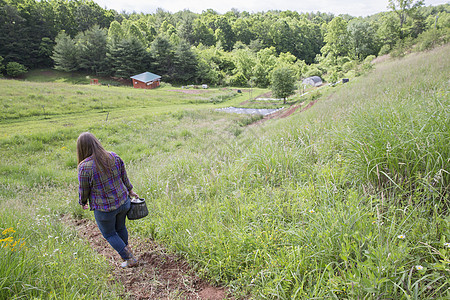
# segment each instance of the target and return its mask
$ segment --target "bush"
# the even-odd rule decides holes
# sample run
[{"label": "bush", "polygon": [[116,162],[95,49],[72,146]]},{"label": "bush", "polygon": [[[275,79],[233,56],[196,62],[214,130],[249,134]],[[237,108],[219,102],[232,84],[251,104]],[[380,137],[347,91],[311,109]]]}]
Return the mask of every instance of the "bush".
[{"label": "bush", "polygon": [[437,46],[447,43],[449,39],[450,34],[450,30],[449,28],[446,28],[442,29],[431,29],[427,31],[420,34],[417,39],[417,45],[415,49],[418,51],[422,51],[429,50]]},{"label": "bush", "polygon": [[372,63],[372,61],[377,57],[374,55],[370,55],[368,56],[364,59],[364,63]]},{"label": "bush", "polygon": [[334,72],[330,73],[327,79],[327,81],[331,83],[335,83],[337,82],[339,78],[339,74],[337,72]]},{"label": "bush", "polygon": [[6,67],[7,75],[13,77],[18,77],[24,75],[27,71],[27,70],[25,66],[19,63],[15,62],[9,62]]},{"label": "bush", "polygon": [[356,68],[357,64],[355,61],[349,61],[345,63],[342,66],[342,71],[345,73],[349,72],[351,70]]},{"label": "bush", "polygon": [[314,67],[312,68],[305,73],[305,78],[311,77],[313,76],[317,76],[321,77],[322,75],[322,71],[317,68],[318,67]]},{"label": "bush", "polygon": [[249,86],[248,85],[248,81],[246,77],[240,72],[234,75],[229,78],[228,83],[230,86],[243,87]]},{"label": "bush", "polygon": [[386,44],[382,46],[378,54],[378,56],[380,56],[384,55],[389,54],[389,53],[391,49],[390,45]]}]

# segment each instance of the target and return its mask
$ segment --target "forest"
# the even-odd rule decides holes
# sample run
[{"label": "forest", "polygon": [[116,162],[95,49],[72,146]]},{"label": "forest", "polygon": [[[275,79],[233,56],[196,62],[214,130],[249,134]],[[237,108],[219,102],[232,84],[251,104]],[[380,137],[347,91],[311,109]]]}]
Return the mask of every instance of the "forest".
[{"label": "forest", "polygon": [[334,82],[345,76],[352,77],[371,67],[369,62],[379,55],[401,56],[414,49],[423,50],[448,42],[450,29],[450,4],[425,7],[422,1],[387,0],[387,11],[363,18],[319,12],[301,13],[294,11],[272,11],[251,13],[234,9],[222,15],[209,8],[200,14],[185,10],[173,13],[158,9],[152,14],[119,12],[101,7],[92,0],[0,0],[0,72],[7,76],[19,77],[28,70],[49,67],[68,72],[80,71],[97,76],[107,76],[126,78],[144,71],[150,71],[162,76],[163,81],[175,84],[199,84],[266,87],[270,85],[271,74],[277,67],[289,67],[297,79],[316,75],[324,77],[328,82]]}]

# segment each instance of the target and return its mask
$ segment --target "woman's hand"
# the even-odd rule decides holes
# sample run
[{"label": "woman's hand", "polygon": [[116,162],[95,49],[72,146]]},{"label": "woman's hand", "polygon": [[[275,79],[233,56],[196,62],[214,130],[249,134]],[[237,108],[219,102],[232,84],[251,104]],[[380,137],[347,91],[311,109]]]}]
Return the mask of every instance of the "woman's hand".
[{"label": "woman's hand", "polygon": [[139,197],[135,192],[131,190],[130,192],[129,190],[129,194],[130,198],[139,198]]}]

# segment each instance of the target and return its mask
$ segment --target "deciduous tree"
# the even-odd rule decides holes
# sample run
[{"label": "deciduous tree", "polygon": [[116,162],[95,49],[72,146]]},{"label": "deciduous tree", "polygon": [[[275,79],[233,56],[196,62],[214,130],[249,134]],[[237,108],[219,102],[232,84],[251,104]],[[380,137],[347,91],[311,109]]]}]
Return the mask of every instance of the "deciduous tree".
[{"label": "deciduous tree", "polygon": [[291,95],[295,92],[295,82],[296,80],[293,73],[292,69],[287,67],[281,67],[274,70],[272,74],[272,78],[271,87],[273,94],[276,98],[280,98],[284,99],[284,103],[286,103],[286,98]]}]

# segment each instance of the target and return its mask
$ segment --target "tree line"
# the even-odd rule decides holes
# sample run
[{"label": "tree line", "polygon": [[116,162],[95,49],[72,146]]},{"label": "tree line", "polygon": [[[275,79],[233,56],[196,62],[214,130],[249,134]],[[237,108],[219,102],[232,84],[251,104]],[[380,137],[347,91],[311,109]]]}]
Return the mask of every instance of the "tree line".
[{"label": "tree line", "polygon": [[351,71],[355,71],[360,64],[378,55],[401,53],[405,48],[421,41],[424,48],[448,41],[450,22],[449,4],[425,7],[422,1],[406,0],[389,0],[390,11],[376,14],[365,18],[325,13],[300,13],[293,11],[273,11],[250,13],[234,9],[222,15],[209,8],[200,14],[185,10],[173,14],[158,8],[153,14],[119,12],[102,8],[92,0],[0,0],[0,68],[15,63],[27,68],[52,67],[68,72],[82,71],[101,76],[128,77],[144,71],[150,71],[162,76],[164,81],[175,83],[208,83],[214,85],[255,86],[267,87],[270,83],[273,71],[278,67],[288,68],[297,79],[314,75],[326,76],[329,81],[336,80]]}]

